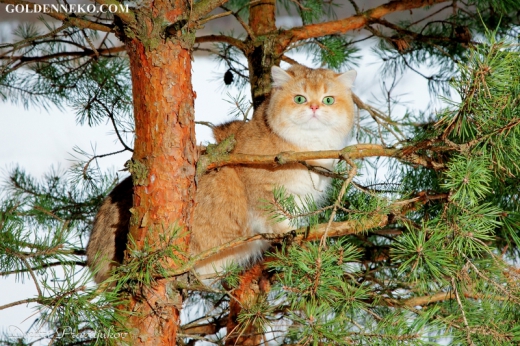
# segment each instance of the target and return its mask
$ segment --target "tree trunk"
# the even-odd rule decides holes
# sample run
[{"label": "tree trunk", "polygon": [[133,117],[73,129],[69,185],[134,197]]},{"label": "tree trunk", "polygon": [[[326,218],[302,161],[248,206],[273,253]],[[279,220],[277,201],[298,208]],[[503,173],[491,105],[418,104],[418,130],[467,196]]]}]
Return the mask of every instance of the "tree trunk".
[{"label": "tree trunk", "polygon": [[253,104],[255,110],[268,96],[271,89],[270,70],[273,65],[278,65],[281,57],[276,53],[277,47],[275,47],[277,40],[273,37],[265,34],[271,32],[276,32],[275,17],[275,0],[264,0],[250,5],[249,21],[249,25],[255,36],[254,40],[253,49],[248,51],[247,55]]},{"label": "tree trunk", "polygon": [[[187,251],[189,239],[188,230],[192,219],[196,186],[194,177],[197,155],[194,127],[194,94],[191,83],[191,45],[174,25],[176,32],[169,31],[174,37],[169,37],[156,28],[164,28],[159,24],[165,18],[172,22],[186,11],[186,1],[176,0],[169,2],[154,2],[153,7],[139,14],[138,22],[139,28],[132,28],[135,34],[129,35],[127,27],[125,42],[130,60],[132,79],[136,136],[133,158],[129,166],[134,182],[134,196],[130,229],[130,233],[135,243],[134,248],[139,250],[146,249],[150,252],[169,246],[174,246],[183,252]],[[133,345],[175,345],[182,298],[178,291],[169,285],[168,280],[160,279],[150,287],[143,287],[139,297],[131,296],[127,309],[132,312],[126,324],[131,331],[128,342]],[[173,270],[185,260],[180,252],[175,252],[176,258],[163,258],[155,263]]]}]

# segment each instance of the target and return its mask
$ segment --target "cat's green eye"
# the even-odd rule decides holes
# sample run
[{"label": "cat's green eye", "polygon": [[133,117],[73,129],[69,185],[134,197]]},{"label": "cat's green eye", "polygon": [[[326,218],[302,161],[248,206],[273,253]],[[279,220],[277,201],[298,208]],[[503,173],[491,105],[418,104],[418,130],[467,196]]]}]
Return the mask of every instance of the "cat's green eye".
[{"label": "cat's green eye", "polygon": [[334,97],[330,96],[328,96],[324,98],[322,102],[326,105],[330,105],[334,104],[335,100]]},{"label": "cat's green eye", "polygon": [[307,100],[304,96],[300,95],[298,95],[294,97],[294,102],[298,104],[302,104],[306,102]]}]

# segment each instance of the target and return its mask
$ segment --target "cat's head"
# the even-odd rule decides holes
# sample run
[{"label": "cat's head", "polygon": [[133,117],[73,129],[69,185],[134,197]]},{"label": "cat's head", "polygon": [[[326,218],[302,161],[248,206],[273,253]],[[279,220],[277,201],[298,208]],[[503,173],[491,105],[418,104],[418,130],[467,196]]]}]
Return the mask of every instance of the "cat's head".
[{"label": "cat's head", "polygon": [[327,69],[311,69],[300,65],[296,65],[286,71],[274,65],[272,69],[273,88],[268,111],[268,121],[273,131],[285,140],[304,149],[310,150],[331,149],[339,149],[346,145],[354,124],[355,113],[351,93],[351,89],[357,73],[353,70],[339,74]]}]

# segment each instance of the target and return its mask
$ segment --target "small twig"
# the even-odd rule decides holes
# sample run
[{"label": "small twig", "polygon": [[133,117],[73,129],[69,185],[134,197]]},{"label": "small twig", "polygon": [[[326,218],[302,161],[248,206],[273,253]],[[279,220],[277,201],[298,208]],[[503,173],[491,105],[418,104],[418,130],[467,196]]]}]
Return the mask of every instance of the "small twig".
[{"label": "small twig", "polygon": [[429,18],[430,18],[446,9],[452,7],[452,4],[449,4],[432,13],[428,15],[423,18],[409,24],[408,27],[410,27],[423,21]]},{"label": "small twig", "polygon": [[120,134],[116,124],[115,119],[113,112],[114,111],[109,110],[107,106],[104,103],[97,100],[96,100],[98,104],[99,104],[104,108],[107,113],[107,114],[111,120],[113,126],[116,134],[120,142],[126,150],[133,152],[133,149],[128,146],[123,140],[121,135]]},{"label": "small twig", "polygon": [[225,11],[227,12],[220,13],[203,18],[197,23],[200,25],[205,24],[205,23],[215,19],[227,16],[234,13],[231,11]]},{"label": "small twig", "polygon": [[10,303],[0,306],[0,310],[23,304],[34,303],[32,302],[40,303],[42,302],[40,298],[29,298],[27,299],[21,300]]},{"label": "small twig", "polygon": [[[352,95],[353,100],[357,107],[361,109],[366,110],[377,123],[382,126],[395,136],[396,139],[403,141],[405,138],[404,134],[396,127],[397,134],[389,125],[399,125],[389,117],[384,115],[384,114],[372,106],[365,104],[357,95],[353,94]],[[379,121],[383,120],[384,122]]]},{"label": "small twig", "polygon": [[238,10],[234,12],[229,10],[229,9],[224,6],[220,6],[226,10],[230,11],[236,19],[239,22],[246,32],[251,40],[255,40],[256,38],[256,36],[252,29],[246,24],[240,16],[239,13],[242,9],[244,7],[242,7]]},{"label": "small twig", "polygon": [[302,11],[311,11],[311,9],[302,5],[298,0],[289,0],[292,2],[297,5],[300,9]]},{"label": "small twig", "polygon": [[509,292],[500,285],[482,273],[481,272],[469,259],[465,254],[464,256],[466,259],[468,264],[472,267],[476,274],[482,278],[486,281],[492,284],[496,289],[504,294],[510,299],[518,304],[520,301],[519,299],[511,295],[511,293]]},{"label": "small twig", "polygon": [[127,151],[127,149],[123,149],[118,151],[110,153],[98,155],[93,156],[92,158],[88,160],[83,169],[83,176],[86,177],[87,177],[87,173],[86,172],[91,162],[96,159],[101,158],[108,156],[114,155]]},{"label": "small twig", "polygon": [[471,338],[471,332],[465,313],[461,300],[459,296],[458,290],[456,286],[455,280],[453,277],[451,280],[453,289],[455,293],[456,299],[460,309],[465,327],[466,327],[467,339],[468,344],[472,346],[474,346],[474,344]]},{"label": "small twig", "polygon": [[355,11],[356,14],[359,14],[360,12],[360,10],[357,4],[354,0],[349,0],[349,1],[353,7]]},{"label": "small twig", "polygon": [[42,291],[35,274],[32,269],[31,265],[30,264],[24,256],[20,254],[20,255],[16,256],[23,261],[28,271],[34,282],[36,289],[38,293],[38,297],[42,299],[43,295]]},{"label": "small twig", "polygon": [[292,65],[301,65],[300,63],[284,54],[283,56],[282,54],[281,60],[286,62]]},{"label": "small twig", "polygon": [[195,124],[202,125],[206,126],[212,129],[216,127],[215,126],[213,123],[205,121],[195,121]]},{"label": "small twig", "polygon": [[348,163],[351,167],[348,177],[343,183],[337,198],[334,204],[333,209],[323,235],[320,241],[320,247],[325,249],[326,245],[327,234],[336,215],[338,207],[341,205],[341,202],[348,186],[353,180],[357,173],[357,165],[351,160],[346,156],[341,158]]},{"label": "small twig", "polygon": [[92,41],[83,28],[82,27],[81,31],[83,34],[85,38],[85,39],[91,48],[94,52],[96,56],[96,58],[99,58],[100,54],[96,48]]}]

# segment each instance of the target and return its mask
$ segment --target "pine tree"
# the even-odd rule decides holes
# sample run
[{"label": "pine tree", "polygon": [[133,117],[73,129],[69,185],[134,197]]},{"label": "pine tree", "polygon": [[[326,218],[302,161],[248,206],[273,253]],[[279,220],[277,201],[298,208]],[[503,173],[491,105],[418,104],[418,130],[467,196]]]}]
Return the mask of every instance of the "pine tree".
[{"label": "pine tree", "polygon": [[[0,273],[27,280],[37,287],[37,296],[2,306],[1,310],[30,302],[38,304],[38,324],[49,330],[49,343],[60,345],[94,344],[193,345],[200,341],[220,345],[353,345],[449,344],[460,345],[513,345],[519,343],[520,273],[517,267],[520,230],[519,174],[520,148],[520,107],[519,4],[514,1],[453,1],[395,0],[366,9],[361,3],[347,2],[352,15],[336,19],[337,2],[320,0],[202,0],[196,1],[144,1],[116,14],[75,16],[57,12],[46,14],[60,23],[43,21],[45,30],[22,24],[16,32],[19,41],[0,45],[0,95],[4,101],[23,102],[27,106],[74,105],[79,123],[91,126],[109,118],[125,151],[134,152],[127,166],[135,180],[129,249],[125,262],[108,282],[93,288],[84,260],[84,249],[94,213],[105,195],[116,183],[114,176],[94,169],[92,157],[68,172],[52,172],[39,182],[21,169],[11,170],[0,207]],[[360,112],[355,143],[341,151],[290,153],[264,157],[230,154],[222,147],[208,147],[200,158],[195,143],[191,62],[194,50],[208,51],[227,67],[223,83],[250,89],[253,109],[262,103],[270,93],[270,70],[273,65],[298,63],[286,54],[292,50],[302,51],[316,64],[340,71],[357,63],[361,43],[373,42],[374,51],[384,63],[380,78],[395,81],[408,70],[427,78],[433,100],[443,97],[444,109],[395,114],[392,86],[386,85],[385,109],[354,97]],[[262,262],[246,270],[231,266],[209,286],[189,270],[206,253],[190,259],[186,253],[197,175],[224,165],[299,162],[319,158],[339,159],[327,207],[319,208],[309,199],[300,204],[282,188],[276,190],[268,210],[274,220],[291,220],[295,230],[285,235],[256,235],[270,240],[273,246]],[[242,34],[197,35],[198,27],[223,16],[233,17],[244,28]],[[301,19],[302,26],[287,28],[276,27],[277,8]],[[363,177],[384,166],[391,174],[387,180],[372,180]],[[235,101],[240,116],[250,117],[248,100],[240,96]],[[29,344],[5,335],[2,342],[8,345]],[[23,0],[0,0],[4,4],[36,6]],[[186,321],[179,318],[180,308],[191,312]],[[116,1],[99,0],[98,5],[120,4]],[[144,188],[156,190],[153,200]]]}]

